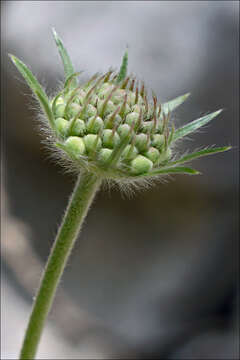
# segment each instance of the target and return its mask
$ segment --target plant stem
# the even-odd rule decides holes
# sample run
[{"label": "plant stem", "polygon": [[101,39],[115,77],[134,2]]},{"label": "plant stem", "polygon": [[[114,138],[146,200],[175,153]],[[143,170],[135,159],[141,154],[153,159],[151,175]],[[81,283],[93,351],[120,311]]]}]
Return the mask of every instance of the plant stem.
[{"label": "plant stem", "polygon": [[76,239],[79,233],[82,224],[95,195],[101,184],[101,179],[97,178],[97,176],[88,172],[85,172],[79,176],[75,188],[71,197],[61,225],[59,229],[52,249],[47,262],[33,306],[20,355],[20,360],[34,359],[46,319],[54,298],[59,281]]}]

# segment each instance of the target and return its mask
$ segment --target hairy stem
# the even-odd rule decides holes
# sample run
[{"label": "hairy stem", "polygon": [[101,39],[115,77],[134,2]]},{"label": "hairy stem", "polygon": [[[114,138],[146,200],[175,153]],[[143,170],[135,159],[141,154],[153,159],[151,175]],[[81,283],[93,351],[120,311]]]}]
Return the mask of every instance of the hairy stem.
[{"label": "hairy stem", "polygon": [[56,238],[43,274],[39,289],[36,296],[29,321],[20,355],[20,360],[34,359],[47,316],[52,304],[58,284],[76,239],[79,233],[82,224],[92,202],[97,190],[100,188],[101,180],[96,175],[86,172],[79,176],[75,188],[71,197],[61,225],[58,231]]}]

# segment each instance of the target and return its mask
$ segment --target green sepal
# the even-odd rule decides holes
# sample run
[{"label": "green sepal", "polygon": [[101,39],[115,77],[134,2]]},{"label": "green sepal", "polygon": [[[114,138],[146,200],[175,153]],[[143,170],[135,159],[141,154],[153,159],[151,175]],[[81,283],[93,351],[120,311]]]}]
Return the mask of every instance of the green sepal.
[{"label": "green sepal", "polygon": [[116,82],[119,83],[126,78],[127,73],[128,59],[128,51],[126,50],[122,59],[122,61],[120,69]]},{"label": "green sepal", "polygon": [[50,125],[52,129],[55,129],[55,125],[53,113],[50,106],[49,105],[49,101],[45,99],[44,95],[40,92],[37,89],[36,91],[36,95],[39,100],[44,111],[49,121]]},{"label": "green sepal", "polygon": [[[65,78],[68,79],[71,75],[75,73],[75,71],[73,65],[69,56],[66,49],[65,48],[62,41],[56,32],[54,28],[52,29],[53,33],[54,39],[58,48],[58,50],[62,60],[64,68]],[[73,78],[70,84],[70,88],[75,88],[78,84],[76,78]]]},{"label": "green sepal", "polygon": [[161,113],[163,114],[164,112],[167,116],[168,113],[173,111],[179,106],[186,101],[186,100],[190,95],[190,93],[187,93],[185,94],[167,102],[162,105],[162,109]]},{"label": "green sepal", "polygon": [[200,118],[191,122],[192,123],[187,124],[180,128],[174,131],[176,132],[173,135],[173,140],[171,141],[175,141],[195,131],[199,128],[203,126],[209,122],[222,112],[222,109],[221,109],[217,111]]},{"label": "green sepal", "polygon": [[221,152],[227,151],[231,149],[231,146],[226,146],[224,147],[212,148],[208,148],[197,151],[193,153],[187,154],[175,161],[168,163],[168,166],[170,166],[178,164],[182,164],[201,157],[210,155],[215,154]]},{"label": "green sepal", "polygon": [[40,103],[49,121],[52,128],[55,128],[54,123],[54,118],[49,101],[49,100],[46,94],[38,81],[32,73],[24,63],[19,59],[13,55],[9,54],[10,57],[12,61],[22,75],[33,92],[36,96]]}]

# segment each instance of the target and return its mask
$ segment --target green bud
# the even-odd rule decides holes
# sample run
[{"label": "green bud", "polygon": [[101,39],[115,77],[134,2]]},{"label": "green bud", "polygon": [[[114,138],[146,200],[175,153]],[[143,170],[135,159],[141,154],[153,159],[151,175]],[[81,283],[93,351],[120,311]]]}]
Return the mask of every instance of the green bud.
[{"label": "green bud", "polygon": [[126,116],[130,111],[131,113],[131,109],[128,103],[126,103],[124,110],[124,115]]},{"label": "green bud", "polygon": [[111,83],[107,82],[105,82],[105,83],[101,85],[101,87],[99,91],[99,93],[105,91],[109,90],[110,92],[113,87],[113,85]]},{"label": "green bud", "polygon": [[65,143],[66,147],[70,153],[71,152],[74,156],[78,157],[81,156],[85,154],[85,146],[83,141],[82,138],[75,136],[70,136],[66,141]]},{"label": "green bud", "polygon": [[145,157],[141,155],[138,155],[133,161],[132,159],[131,166],[131,170],[133,174],[138,175],[143,174],[148,172],[152,169],[153,165],[152,161]]},{"label": "green bud", "polygon": [[153,137],[152,144],[152,146],[156,147],[158,150],[162,150],[161,149],[165,141],[164,135],[159,134],[155,134]]},{"label": "green bud", "polygon": [[67,114],[69,117],[70,118],[74,117],[80,112],[82,107],[79,104],[75,103],[71,103],[67,110]]},{"label": "green bud", "polygon": [[83,116],[84,120],[89,119],[91,117],[95,116],[97,112],[96,108],[93,105],[89,104],[88,103],[87,107],[84,112]]},{"label": "green bud", "polygon": [[56,128],[60,135],[65,136],[67,133],[68,128],[69,124],[69,122],[63,118],[57,118],[55,122]]},{"label": "green bud", "polygon": [[103,116],[105,116],[115,111],[116,107],[111,100],[108,101],[105,107],[105,100],[100,100],[99,102],[98,100],[97,107],[98,113],[101,114],[103,107],[104,106],[105,108]]},{"label": "green bud", "polygon": [[[65,102],[64,98],[61,96],[60,95],[56,101],[56,105],[64,104]],[[54,99],[50,102],[53,103]]]},{"label": "green bud", "polygon": [[101,87],[98,92],[97,92],[100,99],[103,99],[107,97],[110,92],[111,92],[114,87],[115,86],[109,83],[104,83]]},{"label": "green bud", "polygon": [[65,104],[62,103],[61,105],[61,103],[56,106],[55,115],[57,118],[62,118],[64,117],[65,109]]},{"label": "green bud", "polygon": [[84,104],[85,97],[86,95],[86,91],[85,91],[82,89],[79,90],[79,95],[78,100],[80,105],[83,106]]},{"label": "green bud", "polygon": [[148,136],[145,134],[141,133],[136,136],[136,139],[135,144],[137,148],[139,151],[140,152],[146,151],[148,147]]},{"label": "green bud", "polygon": [[103,128],[104,124],[103,120],[99,117],[93,116],[88,120],[87,125],[87,131],[91,133],[96,134]]},{"label": "green bud", "polygon": [[133,112],[129,113],[126,117],[125,122],[129,125],[131,126],[134,122],[135,126],[138,122],[139,120],[139,113],[135,112]]},{"label": "green bud", "polygon": [[106,148],[102,148],[99,153],[98,158],[99,161],[104,164],[105,162],[106,164],[109,159],[111,155],[113,150]]},{"label": "green bud", "polygon": [[74,124],[72,129],[71,134],[77,136],[83,136],[85,134],[86,130],[85,122],[82,120],[81,119],[77,119]]},{"label": "green bud", "polygon": [[98,96],[94,94],[91,96],[90,104],[94,106],[95,106],[97,101],[98,101]]},{"label": "green bud", "polygon": [[105,128],[110,129],[111,129],[116,125],[120,124],[122,121],[122,119],[120,115],[116,115],[114,116],[116,117],[112,118],[113,117],[113,113],[110,114],[106,116],[108,117],[106,117],[104,122],[105,126]]},{"label": "green bud", "polygon": [[97,135],[93,134],[89,134],[85,136],[84,136],[83,140],[86,147],[87,152],[90,153],[93,151],[100,149],[102,144],[101,140]]},{"label": "green bud", "polygon": [[133,106],[135,104],[136,96],[134,92],[130,91],[129,90],[127,101],[128,105]]},{"label": "green bud", "polygon": [[161,153],[160,153],[159,157],[159,161],[160,163],[162,162],[170,159],[172,155],[172,152],[170,148],[166,148],[168,149],[166,150]]},{"label": "green bud", "polygon": [[103,146],[107,147],[108,148],[112,148],[116,146],[119,143],[120,139],[119,135],[115,132],[109,129],[105,129],[103,132],[102,138]]},{"label": "green bud", "polygon": [[122,154],[122,158],[127,160],[131,160],[135,158],[138,154],[138,151],[136,147],[129,144],[128,144],[124,150]]},{"label": "green bud", "polygon": [[124,101],[124,97],[126,93],[123,89],[117,89],[114,93],[111,99],[114,104],[118,105]]},{"label": "green bud", "polygon": [[118,133],[121,138],[126,136],[128,135],[130,130],[130,126],[127,124],[123,124],[119,126],[117,130]]},{"label": "green bud", "polygon": [[152,147],[150,147],[147,152],[144,153],[144,155],[154,163],[157,163],[159,160],[160,153],[159,152],[156,148]]},{"label": "green bud", "polygon": [[145,133],[149,133],[147,132],[152,131],[154,125],[154,121],[145,121],[142,125],[142,131]]}]

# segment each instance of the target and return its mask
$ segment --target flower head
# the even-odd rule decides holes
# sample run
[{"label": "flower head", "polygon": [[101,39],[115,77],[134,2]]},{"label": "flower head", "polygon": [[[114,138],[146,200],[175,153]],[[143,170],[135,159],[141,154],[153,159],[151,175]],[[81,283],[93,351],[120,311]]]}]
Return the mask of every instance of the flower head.
[{"label": "flower head", "polygon": [[36,79],[25,64],[11,54],[12,60],[24,77],[37,97],[46,115],[51,132],[51,140],[54,146],[59,149],[63,156],[67,156],[79,170],[84,169],[95,173],[103,178],[127,181],[150,178],[163,174],[179,173],[196,174],[200,172],[182,165],[196,158],[230,149],[230,147],[207,148],[183,156],[177,159],[173,152],[176,141],[196,130],[210,121],[219,114],[220,110],[196,120],[178,129],[170,122],[170,116],[172,111],[186,100],[188,93],[164,104],[160,104],[153,93],[150,98],[143,83],[139,83],[133,76],[127,76],[128,53],[125,52],[119,72],[109,71],[103,75],[95,75],[84,84],[79,85],[77,79],[79,73],[75,72],[68,54],[56,32],[54,30],[54,37],[63,61],[66,80],[62,90],[53,98],[49,99]]}]

